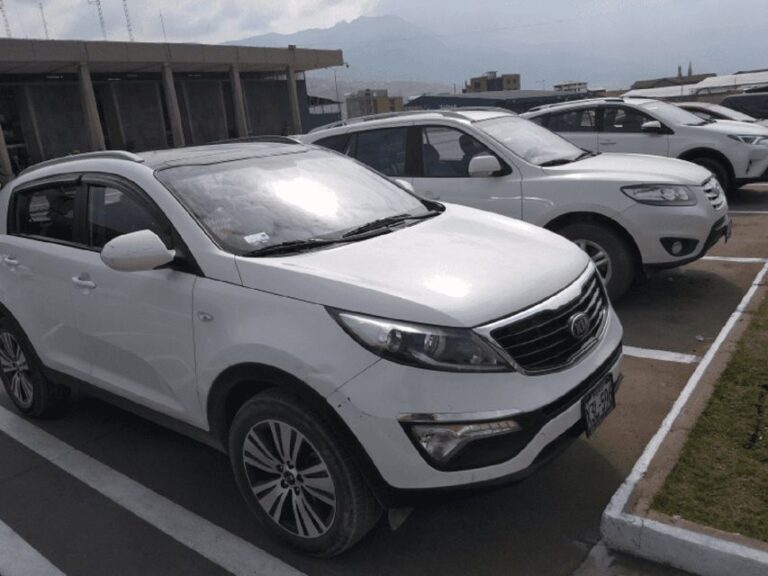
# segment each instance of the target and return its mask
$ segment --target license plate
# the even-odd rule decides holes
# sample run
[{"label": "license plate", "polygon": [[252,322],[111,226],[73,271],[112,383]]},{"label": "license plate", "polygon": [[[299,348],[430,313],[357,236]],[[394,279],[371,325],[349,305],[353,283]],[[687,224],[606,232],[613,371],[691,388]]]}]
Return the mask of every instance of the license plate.
[{"label": "license plate", "polygon": [[592,390],[582,399],[582,412],[585,423],[587,436],[590,436],[606,417],[615,408],[615,402],[612,378],[609,374]]}]

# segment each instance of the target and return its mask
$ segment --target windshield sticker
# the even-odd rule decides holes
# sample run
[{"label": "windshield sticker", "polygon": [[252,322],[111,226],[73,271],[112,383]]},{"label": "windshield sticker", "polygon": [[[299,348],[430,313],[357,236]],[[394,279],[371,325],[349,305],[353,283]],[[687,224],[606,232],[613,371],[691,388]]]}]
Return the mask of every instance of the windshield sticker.
[{"label": "windshield sticker", "polygon": [[267,243],[270,239],[270,237],[267,233],[261,232],[253,234],[244,237],[245,241],[252,245]]}]

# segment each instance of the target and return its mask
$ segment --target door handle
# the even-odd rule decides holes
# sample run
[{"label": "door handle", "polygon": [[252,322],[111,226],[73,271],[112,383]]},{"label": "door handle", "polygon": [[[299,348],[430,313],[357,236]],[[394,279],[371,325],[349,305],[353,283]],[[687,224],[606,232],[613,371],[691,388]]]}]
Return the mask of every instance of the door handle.
[{"label": "door handle", "polygon": [[18,261],[15,257],[9,256],[5,256],[3,259],[4,264],[8,266],[9,267],[13,267],[17,266],[19,262]]},{"label": "door handle", "polygon": [[72,284],[79,288],[88,289],[92,289],[96,288],[96,283],[91,280],[87,274],[82,274],[79,276],[75,276],[71,278]]}]

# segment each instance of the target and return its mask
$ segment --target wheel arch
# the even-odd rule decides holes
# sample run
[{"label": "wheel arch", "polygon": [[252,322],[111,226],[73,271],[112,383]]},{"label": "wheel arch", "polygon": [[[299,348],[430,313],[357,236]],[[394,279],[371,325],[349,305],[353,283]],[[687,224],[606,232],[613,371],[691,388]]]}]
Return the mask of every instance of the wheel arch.
[{"label": "wheel arch", "polygon": [[573,224],[580,224],[584,223],[604,226],[616,232],[626,242],[633,254],[635,261],[635,266],[639,272],[642,268],[642,257],[638,246],[633,237],[627,230],[627,229],[615,220],[607,216],[597,213],[596,212],[572,212],[560,215],[543,225],[544,228],[553,232],[557,233],[566,226]]},{"label": "wheel arch", "polygon": [[729,179],[733,182],[735,178],[735,170],[733,165],[725,155],[715,149],[704,147],[699,147],[684,152],[678,156],[678,159],[689,161],[696,158],[707,158],[718,161],[727,171]]}]

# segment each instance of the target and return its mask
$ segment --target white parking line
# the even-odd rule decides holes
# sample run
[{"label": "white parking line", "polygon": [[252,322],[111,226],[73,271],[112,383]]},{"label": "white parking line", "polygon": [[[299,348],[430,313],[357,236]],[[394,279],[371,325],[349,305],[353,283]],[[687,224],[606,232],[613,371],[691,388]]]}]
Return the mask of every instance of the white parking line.
[{"label": "white parking line", "polygon": [[0,575],[5,576],[66,576],[33,548],[6,524],[0,521]]},{"label": "white parking line", "polygon": [[730,209],[729,214],[746,215],[768,215],[768,210],[763,211],[755,210],[754,211],[746,210],[741,211],[739,210],[731,210]]},{"label": "white parking line", "polygon": [[[246,541],[182,507],[74,448],[6,409],[0,406],[0,430],[18,442],[153,526],[236,576],[303,576],[300,572]],[[6,574],[0,561],[0,575],[5,576],[16,576],[11,571]]]},{"label": "white parking line", "polygon": [[701,260],[712,261],[726,262],[743,263],[764,263],[768,262],[768,259],[764,258],[742,257],[734,257],[712,256],[704,256]]},{"label": "white parking line", "polygon": [[692,364],[698,362],[699,358],[694,355],[685,354],[673,352],[627,346],[623,346],[624,355],[640,358],[653,359],[657,360],[687,364]]}]

